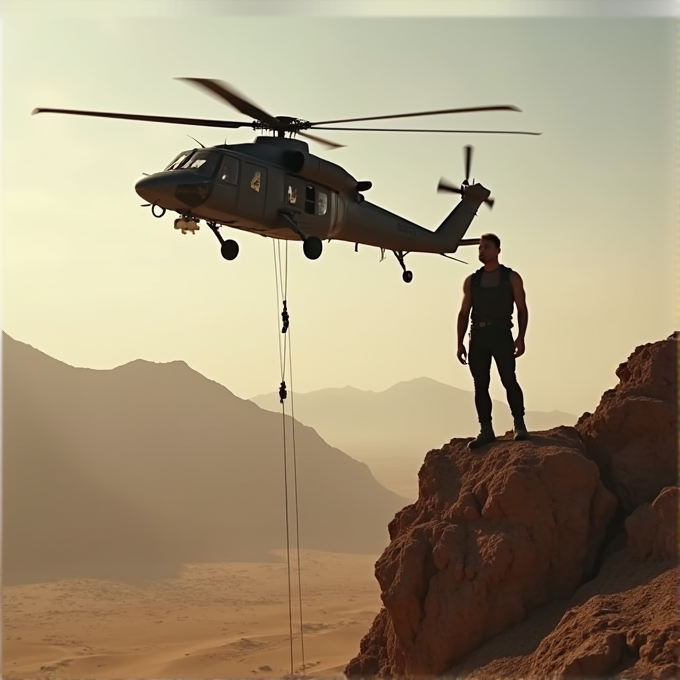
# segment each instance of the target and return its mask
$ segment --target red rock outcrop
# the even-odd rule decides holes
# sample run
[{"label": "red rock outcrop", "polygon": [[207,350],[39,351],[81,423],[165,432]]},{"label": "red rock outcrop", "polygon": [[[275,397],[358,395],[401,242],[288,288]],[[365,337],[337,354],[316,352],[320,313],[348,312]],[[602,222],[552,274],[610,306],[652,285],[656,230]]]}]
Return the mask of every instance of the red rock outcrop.
[{"label": "red rock outcrop", "polygon": [[448,673],[452,677],[464,677],[470,680],[497,680],[501,678],[549,678],[554,679],[602,677],[641,680],[670,680],[679,676],[677,659],[680,625],[674,602],[678,582],[674,561],[636,560],[622,550],[608,558],[597,577],[580,588],[568,602],[558,601],[545,605],[526,621],[482,645]]},{"label": "red rock outcrop", "polygon": [[399,513],[389,526],[391,543],[375,566],[385,608],[362,643],[362,653],[347,667],[347,675],[413,676],[439,674],[489,638],[522,621],[530,611],[550,599],[570,596],[594,566],[598,548],[618,505],[613,495],[601,484],[596,464],[588,458],[575,429],[564,427],[534,438],[529,442],[501,441],[481,454],[467,450],[466,441],[457,441],[428,454],[421,470],[419,500]]},{"label": "red rock outcrop", "polygon": [[641,505],[630,515],[626,519],[625,524],[629,537],[628,546],[631,556],[639,558],[649,558],[663,560],[669,560],[677,557],[677,527],[679,496],[680,489],[676,487],[666,487],[651,504],[646,503]]},{"label": "red rock outcrop", "polygon": [[581,435],[589,453],[598,464],[604,483],[618,498],[626,515],[643,503],[651,503],[663,487],[677,484],[677,446],[678,442],[677,423],[677,338],[672,336],[664,340],[637,347],[627,360],[616,369],[619,384],[604,393],[595,412],[583,414],[575,426]]},{"label": "red rock outcrop", "polygon": [[[467,440],[453,440],[440,450],[429,451],[419,474],[419,499],[396,515],[389,528],[391,542],[374,567],[384,606],[345,671],[347,676],[409,677],[450,673],[456,668],[469,677],[549,676],[560,677],[611,675],[626,667],[650,678],[665,678],[678,669],[674,656],[679,630],[669,588],[675,576],[668,559],[675,555],[678,490],[676,485],[676,341],[670,339],[638,348],[617,371],[620,385],[604,394],[595,414],[584,414],[576,425],[533,434],[530,441],[501,440],[474,453],[466,448]],[[628,545],[612,555],[607,533],[622,528],[625,515]],[[624,592],[614,588],[604,599],[595,597],[626,578],[632,585]],[[533,625],[542,632],[537,639],[534,633],[512,638],[516,630]],[[655,558],[654,577],[643,577],[647,556]],[[505,661],[497,665],[484,651],[495,647]],[[515,639],[515,649],[502,651],[503,639]],[[517,650],[532,639],[534,647]],[[656,617],[654,607],[668,607]],[[550,611],[542,625],[541,612]]]}]

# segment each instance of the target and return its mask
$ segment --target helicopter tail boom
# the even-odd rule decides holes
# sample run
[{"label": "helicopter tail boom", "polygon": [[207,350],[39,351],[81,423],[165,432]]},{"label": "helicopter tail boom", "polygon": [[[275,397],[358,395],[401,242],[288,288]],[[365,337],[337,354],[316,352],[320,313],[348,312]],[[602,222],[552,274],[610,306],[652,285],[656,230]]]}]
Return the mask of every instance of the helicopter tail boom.
[{"label": "helicopter tail boom", "polygon": [[480,184],[469,186],[463,198],[436,230],[435,234],[442,243],[442,252],[455,253],[460,245],[469,245],[471,240],[463,238],[470,226],[479,208],[491,193]]}]

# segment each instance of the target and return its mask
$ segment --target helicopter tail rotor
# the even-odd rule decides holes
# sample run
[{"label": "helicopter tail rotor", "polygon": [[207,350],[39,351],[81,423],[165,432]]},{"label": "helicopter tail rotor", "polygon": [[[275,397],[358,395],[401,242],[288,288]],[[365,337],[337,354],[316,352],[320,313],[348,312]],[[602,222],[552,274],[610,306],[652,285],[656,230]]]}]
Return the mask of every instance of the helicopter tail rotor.
[{"label": "helicopter tail rotor", "polygon": [[472,146],[468,144],[465,148],[465,176],[464,185],[467,186],[469,185],[469,178],[471,170],[472,150]]},{"label": "helicopter tail rotor", "polygon": [[[437,187],[437,191],[441,193],[445,192],[458,194],[464,197],[466,192],[470,186],[469,182],[473,149],[472,145],[466,145],[464,149],[465,178],[460,186],[453,184],[442,178],[440,180]],[[491,196],[483,201],[491,208],[493,207],[495,200]],[[474,178],[473,180],[473,187],[474,185]]]},{"label": "helicopter tail rotor", "polygon": [[464,194],[464,189],[460,187],[449,182],[442,177],[439,182],[437,187],[437,191],[441,193],[444,192],[448,192],[457,194],[462,195]]}]

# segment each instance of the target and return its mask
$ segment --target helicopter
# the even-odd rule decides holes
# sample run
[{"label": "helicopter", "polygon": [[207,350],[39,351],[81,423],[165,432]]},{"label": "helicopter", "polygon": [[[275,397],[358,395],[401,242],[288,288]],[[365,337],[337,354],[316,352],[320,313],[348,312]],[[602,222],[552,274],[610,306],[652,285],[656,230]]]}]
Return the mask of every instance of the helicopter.
[{"label": "helicopter", "polygon": [[223,237],[219,230],[223,227],[249,232],[276,239],[302,241],[303,252],[308,259],[315,260],[322,256],[323,239],[355,243],[355,252],[360,244],[392,251],[401,265],[403,282],[410,283],[414,275],[406,268],[404,256],[412,252],[439,254],[452,259],[460,246],[478,245],[481,239],[464,237],[480,206],[494,207],[491,192],[481,184],[469,181],[473,147],[465,146],[465,177],[460,187],[441,178],[436,190],[461,195],[460,201],[433,232],[366,200],[363,194],[372,187],[372,181],[358,180],[344,168],[311,153],[307,143],[295,137],[304,137],[333,150],[344,146],[307,132],[311,129],[361,131],[469,133],[541,135],[537,132],[485,130],[449,130],[333,127],[345,123],[423,116],[486,111],[521,111],[515,106],[485,106],[315,122],[287,116],[272,116],[224,81],[204,78],[177,78],[219,99],[253,120],[246,122],[35,107],[32,113],[53,113],[220,128],[250,128],[274,133],[257,135],[254,142],[205,146],[196,140],[199,146],[179,153],[162,171],[145,175],[136,182],[135,189],[155,217],[162,218],[168,210],[179,215],[173,226],[183,234],[196,232],[202,220],[218,238],[222,257],[231,262],[240,252],[236,240]]}]

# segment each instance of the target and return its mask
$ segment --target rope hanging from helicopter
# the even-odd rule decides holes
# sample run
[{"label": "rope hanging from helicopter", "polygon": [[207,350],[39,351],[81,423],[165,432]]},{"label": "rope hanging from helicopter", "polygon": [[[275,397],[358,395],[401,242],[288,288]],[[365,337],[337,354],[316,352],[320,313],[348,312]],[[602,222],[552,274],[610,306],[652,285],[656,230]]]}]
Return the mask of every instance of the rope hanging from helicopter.
[{"label": "rope hanging from helicopter", "polygon": [[293,393],[292,358],[289,323],[290,321],[287,306],[288,266],[288,241],[284,241],[285,259],[282,263],[281,241],[273,238],[274,262],[277,299],[277,310],[281,308],[281,330],[278,336],[281,379],[279,390],[282,415],[283,439],[284,485],[286,530],[287,573],[288,579],[289,631],[290,645],[290,675],[294,676],[294,669],[291,574],[289,505],[288,488],[288,458],[286,428],[286,415],[285,404],[288,394],[286,382],[286,359],[288,359],[291,407],[292,452],[293,468],[295,520],[299,606],[300,635],[302,670],[303,677],[306,669],[305,661],[301,587],[300,556],[298,502],[297,475],[297,465],[295,443],[295,423]]}]

